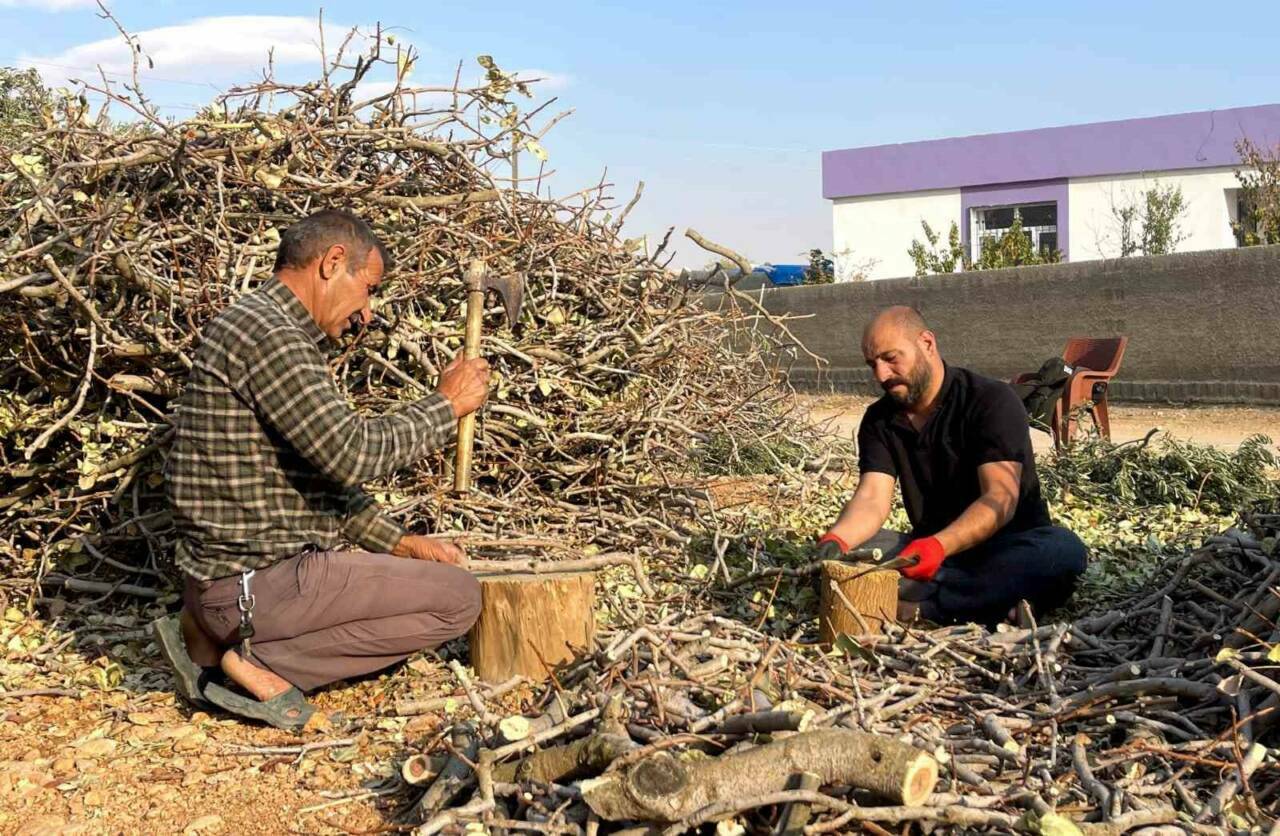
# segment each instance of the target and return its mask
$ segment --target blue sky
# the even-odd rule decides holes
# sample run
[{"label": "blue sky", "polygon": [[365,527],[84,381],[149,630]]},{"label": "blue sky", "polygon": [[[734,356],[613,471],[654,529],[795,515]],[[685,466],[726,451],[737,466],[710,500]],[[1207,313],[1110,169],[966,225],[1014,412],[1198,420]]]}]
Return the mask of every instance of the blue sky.
[{"label": "blue sky", "polygon": [[[423,51],[413,78],[424,85],[450,79],[456,62],[491,53],[503,68],[536,70],[552,79],[547,91],[576,112],[546,138],[556,194],[567,194],[598,180],[605,168],[622,204],[642,179],[646,195],[631,217],[628,232],[656,236],[675,225],[680,265],[700,265],[708,258],[681,235],[689,225],[759,261],[800,262],[808,247],[831,247],[830,206],[820,196],[820,151],[838,148],[1280,101],[1280,62],[1276,61],[1280,3],[1254,3],[1246,12],[1183,2],[961,3],[769,2],[453,2],[371,0],[325,4],[325,21],[336,27],[383,22]],[[117,0],[109,5],[158,60],[145,85],[153,98],[181,116],[232,82],[250,79],[265,60],[265,44],[276,44],[280,74],[300,79],[314,73],[318,4]],[[115,35],[86,0],[0,0],[0,64],[32,63],[52,80],[112,58],[111,48],[94,44]]]}]

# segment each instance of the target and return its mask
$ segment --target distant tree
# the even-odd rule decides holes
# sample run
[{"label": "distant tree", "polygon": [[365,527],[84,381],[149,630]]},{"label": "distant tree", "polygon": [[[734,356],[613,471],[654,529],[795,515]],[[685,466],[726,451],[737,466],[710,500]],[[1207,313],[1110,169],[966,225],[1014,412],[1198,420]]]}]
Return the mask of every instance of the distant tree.
[{"label": "distant tree", "polygon": [[809,285],[826,284],[833,283],[835,279],[835,267],[833,259],[829,257],[819,247],[809,250],[809,263],[804,276],[804,284]]},{"label": "distant tree", "polygon": [[1280,143],[1273,147],[1259,146],[1246,139],[1236,144],[1243,167],[1235,173],[1241,185],[1240,205],[1243,211],[1233,227],[1240,246],[1280,243]]},{"label": "distant tree", "polygon": [[1015,210],[1012,225],[999,238],[991,237],[982,238],[978,261],[970,265],[968,269],[982,270],[997,269],[1019,266],[1049,264],[1061,262],[1061,251],[1034,246],[1031,236],[1023,228],[1020,214]]},{"label": "distant tree", "polygon": [[1141,248],[1144,255],[1162,255],[1174,252],[1177,246],[1185,237],[1181,230],[1181,221],[1188,209],[1180,187],[1170,186],[1163,189],[1157,185],[1145,193],[1144,198],[1141,232]]},{"label": "distant tree", "polygon": [[951,225],[947,245],[939,246],[940,237],[923,218],[921,224],[927,244],[921,242],[917,239],[913,240],[908,252],[914,264],[917,277],[935,274],[947,274],[968,268],[968,257],[961,242],[958,225],[954,221]]},{"label": "distant tree", "polygon": [[952,222],[945,247],[939,244],[940,237],[925,220],[921,222],[927,244],[914,239],[908,252],[914,263],[917,277],[938,274],[948,274],[961,271],[998,269],[1017,266],[1058,263],[1061,259],[1061,251],[1035,247],[1031,237],[1023,228],[1020,214],[1015,210],[1012,225],[999,237],[987,237],[982,240],[977,261],[972,260],[961,241],[958,225]]},{"label": "distant tree", "polygon": [[1177,245],[1186,238],[1181,231],[1181,221],[1188,209],[1180,187],[1176,186],[1163,187],[1156,185],[1142,193],[1140,200],[1121,205],[1113,204],[1111,210],[1118,231],[1120,257],[1163,255],[1175,252]]},{"label": "distant tree", "polygon": [[45,112],[51,108],[51,97],[36,71],[30,68],[22,70],[9,67],[0,67],[0,142],[10,144],[23,135],[43,126]]},{"label": "distant tree", "polygon": [[1119,242],[1119,257],[1128,257],[1137,253],[1138,249],[1136,226],[1138,221],[1139,207],[1135,202],[1117,206],[1114,202],[1110,210],[1116,223]]}]

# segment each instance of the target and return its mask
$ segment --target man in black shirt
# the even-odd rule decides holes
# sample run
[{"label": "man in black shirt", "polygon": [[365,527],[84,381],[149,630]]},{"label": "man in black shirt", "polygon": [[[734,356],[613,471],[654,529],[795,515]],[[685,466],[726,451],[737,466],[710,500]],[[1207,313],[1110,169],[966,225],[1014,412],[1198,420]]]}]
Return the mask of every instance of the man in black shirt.
[{"label": "man in black shirt", "polygon": [[[934,334],[915,310],[896,306],[880,313],[863,332],[863,352],[872,373],[886,394],[867,409],[858,432],[860,479],[856,492],[828,533],[819,540],[819,552],[828,558],[862,545],[917,561],[902,570],[900,617],[905,620],[917,616],[939,623],[976,622],[989,625],[1004,619],[1022,598],[1041,612],[1065,603],[1086,565],[1087,547],[1071,532],[1051,524],[1037,477],[1025,409],[1009,385],[943,363]],[[904,504],[913,529],[910,536],[880,530],[890,512],[895,480],[901,484]]]}]

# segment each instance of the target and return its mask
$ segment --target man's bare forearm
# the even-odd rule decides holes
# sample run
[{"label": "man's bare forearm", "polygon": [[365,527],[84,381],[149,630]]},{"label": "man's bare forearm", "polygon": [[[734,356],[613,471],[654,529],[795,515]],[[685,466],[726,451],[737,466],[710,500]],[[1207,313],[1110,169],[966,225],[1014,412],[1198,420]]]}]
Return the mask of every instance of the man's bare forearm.
[{"label": "man's bare forearm", "polygon": [[851,549],[856,548],[877,534],[881,529],[888,515],[880,508],[878,503],[867,497],[856,494],[844,507],[830,531]]},{"label": "man's bare forearm", "polygon": [[949,556],[973,547],[991,538],[1012,518],[1017,502],[1017,496],[1002,492],[989,492],[982,495],[969,506],[949,525],[934,535],[944,548],[945,554]]},{"label": "man's bare forearm", "polygon": [[1020,496],[1021,464],[1011,461],[985,463],[979,466],[978,477],[982,492],[952,523],[933,536],[941,543],[947,556],[969,549],[991,538],[1013,518]]}]

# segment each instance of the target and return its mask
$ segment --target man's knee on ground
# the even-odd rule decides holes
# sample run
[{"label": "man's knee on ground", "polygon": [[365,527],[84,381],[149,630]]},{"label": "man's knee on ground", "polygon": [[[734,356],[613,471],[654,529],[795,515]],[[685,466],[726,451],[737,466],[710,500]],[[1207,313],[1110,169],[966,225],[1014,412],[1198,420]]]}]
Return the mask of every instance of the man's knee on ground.
[{"label": "man's knee on ground", "polygon": [[1073,578],[1083,573],[1087,567],[1088,557],[1088,548],[1078,536],[1068,529],[1057,526],[1051,526],[1047,536],[1049,541],[1048,547],[1057,558],[1054,562],[1064,575]]},{"label": "man's knee on ground", "polygon": [[1052,525],[1042,537],[1042,547],[1045,553],[1045,565],[1052,566],[1052,576],[1044,579],[1045,584],[1037,595],[1032,596],[1032,602],[1038,614],[1044,614],[1064,606],[1075,592],[1079,578],[1087,568],[1088,558],[1088,548],[1079,537],[1067,529]]}]

